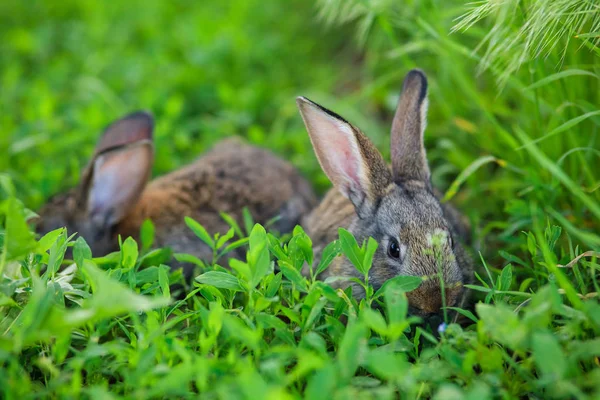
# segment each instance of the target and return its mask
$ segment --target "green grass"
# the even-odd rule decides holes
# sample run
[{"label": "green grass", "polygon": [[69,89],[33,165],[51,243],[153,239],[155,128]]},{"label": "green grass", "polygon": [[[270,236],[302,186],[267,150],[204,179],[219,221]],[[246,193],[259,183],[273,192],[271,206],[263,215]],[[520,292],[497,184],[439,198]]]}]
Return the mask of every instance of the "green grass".
[{"label": "green grass", "polygon": [[[583,0],[484,1],[472,6],[461,0],[269,2],[253,0],[222,2],[121,2],[67,1],[0,2],[0,228],[0,398],[159,398],[166,397],[241,398],[571,398],[600,398],[600,307],[598,303],[600,239],[600,75],[597,4]],[[146,224],[140,245],[124,237],[120,253],[91,255],[85,242],[61,230],[36,239],[25,220],[51,195],[75,184],[100,131],[109,121],[137,108],[149,109],[157,116],[155,176],[174,169],[193,159],[219,139],[236,133],[291,160],[323,192],[329,185],[314,156],[294,103],[295,95],[306,95],[358,124],[387,156],[389,127],[404,73],[415,66],[425,70],[430,80],[430,109],[425,139],[435,184],[470,218],[473,228],[477,281],[471,288],[478,303],[472,311],[464,310],[465,325],[449,324],[439,337],[406,313],[406,294],[420,282],[400,276],[359,303],[350,296],[298,271],[313,259],[312,243],[301,228],[281,239],[252,224],[234,230],[236,240],[249,235],[247,260],[200,269],[184,300],[171,298],[172,284],[183,282],[179,273],[171,273],[165,251],[152,248],[152,228]],[[343,230],[324,260],[343,252],[366,277],[373,243],[362,246]],[[187,221],[201,239],[211,243],[193,222]],[[63,259],[67,246],[73,246],[73,261]]]}]

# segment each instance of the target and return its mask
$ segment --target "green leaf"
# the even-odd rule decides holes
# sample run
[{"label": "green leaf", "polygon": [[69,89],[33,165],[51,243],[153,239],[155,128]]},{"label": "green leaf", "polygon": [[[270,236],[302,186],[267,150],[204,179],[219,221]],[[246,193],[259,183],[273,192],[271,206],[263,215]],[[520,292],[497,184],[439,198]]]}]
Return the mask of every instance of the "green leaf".
[{"label": "green leaf", "polygon": [[510,290],[510,289],[512,282],[512,268],[511,264],[508,264],[508,265],[504,267],[501,273],[500,278],[500,285],[499,290]]},{"label": "green leaf", "polygon": [[222,212],[221,211],[220,215],[223,220],[232,228],[234,229],[236,235],[240,238],[246,237],[245,236],[240,227],[233,217],[232,218],[229,214]]},{"label": "green leaf", "polygon": [[17,306],[17,304],[12,298],[5,294],[1,292],[0,293],[0,307],[9,306]]},{"label": "green leaf", "polygon": [[14,197],[16,192],[15,187],[9,174],[5,173],[0,173],[0,189],[3,189],[0,193],[3,197],[0,200],[4,200],[6,198],[10,197]]},{"label": "green leaf", "polygon": [[362,253],[360,249],[356,240],[352,234],[343,228],[339,228],[338,232],[339,234],[339,239],[342,251],[348,258],[357,270],[363,274],[365,274],[365,271],[363,267],[362,262],[363,257],[361,255]]},{"label": "green leaf", "polygon": [[564,377],[568,363],[556,337],[552,334],[548,332],[535,332],[532,337],[532,350],[535,363],[539,371],[541,371],[542,377],[549,381],[554,381],[562,379]]},{"label": "green leaf", "polygon": [[518,257],[503,250],[499,250],[498,252],[501,257],[502,257],[509,262],[513,262],[527,268],[528,267],[527,263]]},{"label": "green leaf", "polygon": [[265,295],[265,296],[269,298],[275,296],[277,293],[281,285],[282,281],[282,273],[280,272],[276,274],[275,274],[269,283],[266,290]]},{"label": "green leaf", "polygon": [[532,232],[528,232],[527,235],[527,243],[528,249],[533,258],[537,255],[537,249],[535,236]]},{"label": "green leaf", "polygon": [[92,253],[90,248],[84,238],[80,236],[75,242],[73,248],[73,257],[76,264],[78,268],[82,268],[85,260],[92,260]]},{"label": "green leaf", "polygon": [[300,272],[293,267],[288,263],[284,261],[279,261],[279,266],[281,271],[286,278],[290,281],[295,284],[297,289],[303,292],[307,292],[307,282],[305,278],[300,274]]},{"label": "green leaf", "polygon": [[504,344],[515,350],[519,350],[524,348],[527,338],[527,328],[519,319],[517,315],[507,307],[502,304],[498,304],[494,306],[488,304],[478,303],[476,306],[477,313],[483,322],[483,329],[495,340],[502,344]]},{"label": "green leaf", "polygon": [[[135,279],[136,277],[136,284],[139,286],[149,283],[154,283],[158,281],[158,272],[159,268],[156,266],[152,266],[147,268],[146,268],[136,272]],[[112,276],[113,278],[116,276]]]},{"label": "green leaf", "polygon": [[591,248],[600,248],[600,235],[595,234],[585,230],[581,229],[573,224],[560,213],[550,207],[546,207],[546,212],[559,222],[570,234],[583,242],[588,244]]},{"label": "green leaf", "polygon": [[244,344],[252,349],[256,349],[262,338],[262,331],[259,329],[253,329],[249,327],[238,317],[230,314],[225,313],[223,316],[223,326],[227,336],[234,341]]},{"label": "green leaf", "polygon": [[158,272],[158,282],[164,297],[169,298],[170,298],[170,290],[168,272],[169,274],[170,269],[169,267],[164,265],[160,265]]},{"label": "green leaf", "polygon": [[162,264],[171,262],[173,255],[171,248],[157,248],[149,251],[139,259],[140,266],[154,266]]},{"label": "green leaf", "polygon": [[248,263],[252,271],[252,278],[249,284],[255,288],[265,275],[268,274],[271,267],[271,263],[269,255],[267,235],[265,229],[260,224],[256,224],[251,231],[249,239],[249,244]]},{"label": "green leaf", "polygon": [[337,368],[332,364],[327,364],[326,366],[316,371],[314,375],[309,379],[305,393],[305,398],[309,400],[318,400],[331,398],[332,395],[337,385]]},{"label": "green leaf", "polygon": [[381,379],[396,380],[404,378],[409,367],[405,357],[401,354],[392,352],[387,349],[381,347],[367,353],[366,364],[368,370]]},{"label": "green leaf", "polygon": [[[147,393],[148,398],[164,398],[168,397],[175,398],[185,397],[188,394],[187,383],[193,380],[195,371],[195,369],[190,360],[185,360],[177,365],[172,366],[161,375],[161,379],[154,382]],[[98,398],[111,399],[112,397],[109,393],[105,395],[93,396],[91,397]]]},{"label": "green leaf", "polygon": [[155,235],[155,228],[153,222],[149,219],[145,219],[141,226],[140,235],[140,239],[143,252],[148,251],[152,246],[154,241]]},{"label": "green leaf", "polygon": [[[295,242],[299,249],[303,255],[304,260],[311,266],[313,262],[313,257],[312,242],[309,236],[302,230],[300,226],[297,226],[295,230],[294,236]],[[302,269],[302,265],[295,267],[297,268]]]},{"label": "green leaf", "polygon": [[287,257],[285,257],[286,261],[289,261],[294,268],[301,271],[305,263],[305,262],[312,266],[313,259],[312,242],[300,226],[296,226],[294,230],[293,236],[288,243],[287,248]]},{"label": "green leaf", "polygon": [[393,281],[381,288],[383,289],[387,315],[390,325],[405,322],[408,311],[408,300],[406,294],[405,286],[402,285],[402,281]]},{"label": "green leaf", "polygon": [[256,316],[256,321],[264,328],[270,329],[287,330],[288,328],[287,324],[280,319],[273,315],[264,313],[258,313]]},{"label": "green leaf", "polygon": [[233,237],[235,233],[233,228],[230,228],[227,233],[218,239],[216,246],[217,249],[219,249],[229,240]]},{"label": "green leaf", "polygon": [[185,221],[186,225],[190,228],[195,235],[212,249],[216,248],[213,240],[204,227],[193,219],[189,217],[185,217]]},{"label": "green leaf", "polygon": [[476,323],[477,323],[478,319],[471,311],[463,309],[456,307],[447,307],[448,310],[452,310],[468,318],[472,321]]},{"label": "green leaf", "polygon": [[334,304],[340,301],[342,301],[335,290],[330,286],[320,281],[316,281],[314,287],[319,289],[321,291],[322,295],[326,297]]},{"label": "green leaf", "polygon": [[[130,312],[140,312],[168,305],[171,300],[160,297],[152,297],[139,295],[132,291],[123,284],[108,277],[107,273],[97,268],[90,260],[85,260],[83,271],[91,283],[93,294],[91,298],[85,300],[81,310],[73,311],[67,319],[72,323],[77,322],[78,324],[91,319],[96,320],[115,316]],[[90,318],[90,311],[92,312],[94,318]]]},{"label": "green leaf", "polygon": [[314,331],[310,331],[303,335],[300,343],[300,347],[310,349],[315,351],[324,358],[328,359],[329,357],[327,351],[327,343],[323,337],[319,334]]},{"label": "green leaf", "polygon": [[43,277],[52,276],[59,270],[63,260],[67,247],[68,243],[68,239],[66,236],[66,230],[59,235],[57,239],[53,244],[50,250],[48,262],[48,267],[45,273]]},{"label": "green leaf", "polygon": [[173,256],[177,261],[183,263],[187,263],[199,266],[203,268],[206,268],[206,263],[202,260],[195,256],[189,254],[183,253],[174,253]]},{"label": "green leaf", "polygon": [[341,376],[344,380],[349,380],[355,373],[362,361],[367,349],[366,347],[367,343],[366,339],[367,331],[366,327],[359,321],[354,322],[349,324],[342,339],[337,352],[337,366]]},{"label": "green leaf", "polygon": [[6,200],[5,232],[3,245],[7,260],[18,258],[32,251],[37,245],[34,234],[30,230],[27,224],[25,216],[25,210],[22,204],[17,200],[11,197]]},{"label": "green leaf", "polygon": [[374,295],[374,298],[377,298],[385,293],[386,287],[392,285],[397,289],[405,292],[409,292],[414,290],[419,287],[422,281],[422,278],[417,276],[399,275],[395,277],[388,280],[378,289]]},{"label": "green leaf", "polygon": [[322,252],[320,261],[317,268],[315,272],[315,276],[317,276],[326,270],[335,258],[340,255],[341,248],[339,241],[336,240],[330,243],[326,246]]},{"label": "green leaf", "polygon": [[387,331],[387,325],[383,317],[379,311],[366,307],[361,309],[360,313],[360,317],[365,324],[372,330],[380,335],[385,335]]},{"label": "green leaf", "polygon": [[367,242],[366,249],[364,253],[363,261],[362,264],[365,272],[363,273],[368,273],[372,266],[372,261],[375,253],[378,247],[378,244],[376,240],[375,240],[371,237],[369,237]]},{"label": "green leaf", "polygon": [[267,236],[269,243],[269,248],[271,252],[278,260],[282,260],[290,262],[290,260],[285,251],[278,238],[273,235],[269,233],[268,232]]},{"label": "green leaf", "polygon": [[246,237],[233,242],[228,244],[225,248],[220,251],[217,258],[220,258],[234,250],[241,247],[245,245],[249,242],[249,238]]},{"label": "green leaf", "polygon": [[121,247],[121,257],[120,264],[124,270],[130,270],[134,268],[139,254],[138,251],[138,245],[136,241],[132,237],[128,237],[123,243]]},{"label": "green leaf", "polygon": [[254,223],[253,218],[248,208],[244,207],[242,211],[244,227],[248,235],[249,235],[253,227]]},{"label": "green leaf", "polygon": [[327,298],[321,298],[315,303],[310,312],[304,323],[303,332],[307,332],[311,329],[314,322],[320,316],[322,311],[324,307],[327,302]]},{"label": "green leaf", "polygon": [[223,289],[228,289],[236,291],[244,291],[240,284],[238,278],[228,273],[217,271],[209,271],[195,278],[197,282],[208,285]]},{"label": "green leaf", "polygon": [[246,283],[250,283],[253,274],[250,266],[246,263],[232,257],[229,261],[229,265],[232,270],[236,271],[241,281]]},{"label": "green leaf", "polygon": [[39,341],[48,341],[66,335],[70,335],[71,331],[90,322],[99,321],[132,312],[137,313],[168,305],[169,299],[138,295],[119,282],[110,278],[105,272],[99,269],[90,260],[85,260],[83,265],[82,272],[92,289],[93,295],[83,301],[80,308],[67,309],[57,304],[53,290],[38,278],[33,278],[33,294],[24,310],[19,317],[19,322],[16,326],[25,335],[21,343],[26,347]]},{"label": "green leaf", "polygon": [[45,234],[38,242],[37,248],[37,252],[43,253],[49,250],[53,244],[57,241],[59,236],[65,231],[65,228],[59,228]]}]

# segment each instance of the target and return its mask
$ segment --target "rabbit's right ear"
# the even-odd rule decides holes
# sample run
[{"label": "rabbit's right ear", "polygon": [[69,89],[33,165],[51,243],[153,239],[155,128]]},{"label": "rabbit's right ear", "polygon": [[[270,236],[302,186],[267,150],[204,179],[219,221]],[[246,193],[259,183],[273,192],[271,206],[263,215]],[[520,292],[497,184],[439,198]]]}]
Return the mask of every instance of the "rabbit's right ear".
[{"label": "rabbit's right ear", "polygon": [[336,188],[352,202],[359,217],[363,219],[372,213],[379,198],[384,195],[386,187],[391,183],[391,175],[384,160],[379,152],[364,134],[338,115],[303,97],[297,97],[297,103],[319,162],[323,170]]},{"label": "rabbit's right ear", "polygon": [[426,155],[423,136],[426,124],[426,116],[428,103],[427,94],[428,83],[425,74],[417,69],[413,69],[406,75],[391,130],[391,149],[392,169],[395,181],[412,180],[422,181],[428,185],[430,184],[430,172]]},{"label": "rabbit's right ear", "polygon": [[147,112],[136,112],[112,123],[105,131],[96,148],[95,155],[84,173],[81,191],[81,196],[89,218],[95,227],[102,229],[110,228],[122,220],[135,205],[149,178],[153,162],[153,117]]}]

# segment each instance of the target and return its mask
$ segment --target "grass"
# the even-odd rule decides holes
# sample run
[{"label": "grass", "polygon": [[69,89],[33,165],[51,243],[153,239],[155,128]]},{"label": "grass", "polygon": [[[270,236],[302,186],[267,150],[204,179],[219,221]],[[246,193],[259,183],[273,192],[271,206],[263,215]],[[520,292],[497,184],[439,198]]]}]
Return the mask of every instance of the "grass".
[{"label": "grass", "polygon": [[[32,3],[0,2],[0,130],[0,313],[0,392],[2,398],[157,398],[166,397],[247,398],[567,398],[591,399],[600,397],[600,318],[599,293],[600,211],[598,12],[594,3],[585,0],[481,2],[474,6],[460,0],[275,2],[130,2],[106,5],[90,1],[37,1]],[[170,273],[164,251],[152,248],[152,227],[146,223],[140,244],[124,237],[119,254],[91,254],[86,243],[61,229],[36,239],[25,220],[53,193],[74,185],[101,129],[111,120],[137,108],[151,109],[157,118],[155,176],[185,164],[222,137],[238,134],[291,160],[322,192],[330,185],[317,164],[293,100],[303,94],[336,111],[363,129],[387,157],[389,125],[403,76],[412,67],[424,68],[430,78],[430,109],[425,139],[435,184],[470,218],[473,227],[476,280],[470,287],[479,303],[472,310],[459,310],[469,322],[462,325],[449,323],[438,334],[407,314],[406,293],[419,285],[418,278],[398,277],[360,302],[299,271],[313,257],[312,242],[299,226],[289,237],[276,237],[250,222],[234,229],[235,239],[248,238],[248,257],[226,269],[216,263],[199,270],[184,299],[173,299],[171,284],[183,282],[179,273]],[[327,247],[325,261],[344,253],[367,279],[373,243],[358,244],[350,234],[340,230],[340,240]],[[189,220],[189,227],[214,248],[215,257],[227,251]],[[67,246],[73,247],[73,261],[63,259]]]}]

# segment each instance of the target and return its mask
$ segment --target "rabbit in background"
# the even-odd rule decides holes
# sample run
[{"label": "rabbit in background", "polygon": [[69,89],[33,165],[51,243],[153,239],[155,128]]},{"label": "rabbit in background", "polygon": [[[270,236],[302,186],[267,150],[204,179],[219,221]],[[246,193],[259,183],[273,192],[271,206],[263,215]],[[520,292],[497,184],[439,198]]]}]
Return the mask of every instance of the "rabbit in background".
[{"label": "rabbit in background", "polygon": [[[244,143],[239,139],[227,139],[222,141],[192,164],[148,182],[153,164],[153,117],[145,112],[135,112],[111,124],[101,137],[90,162],[83,172],[78,187],[55,196],[39,211],[38,233],[43,234],[60,227],[66,227],[69,233],[77,232],[86,239],[94,255],[99,256],[118,250],[118,236],[138,238],[141,225],[146,218],[152,220],[155,226],[155,247],[169,247],[175,252],[188,253],[206,261],[212,259],[212,250],[197,238],[184,222],[184,217],[189,216],[201,223],[210,234],[227,231],[230,227],[219,214],[224,211],[241,223],[243,208],[247,206],[256,222],[263,224],[278,216],[274,228],[282,233],[291,231],[303,215],[315,206],[316,198],[309,184],[292,165],[268,151]],[[184,265],[184,274],[189,278],[192,266]],[[240,250],[228,256],[244,257]]]},{"label": "rabbit in background", "polygon": [[[326,195],[318,207],[305,217],[303,225],[314,243],[317,264],[323,247],[337,238],[339,226],[348,229],[360,243],[371,236],[379,243],[368,278],[376,290],[387,280],[398,275],[410,275],[426,277],[419,288],[407,294],[411,314],[426,317],[438,316],[443,303],[441,286],[438,277],[440,273],[444,282],[445,306],[461,306],[467,297],[463,285],[471,281],[473,273],[472,261],[458,239],[468,240],[469,225],[459,212],[447,204],[440,204],[430,181],[430,173],[423,141],[427,107],[427,79],[421,70],[411,70],[406,77],[391,129],[391,168],[386,162],[370,140],[357,128],[338,115],[303,97],[296,100],[320,165],[334,186]],[[361,277],[346,257],[337,257],[320,278],[331,276]],[[364,297],[364,289],[352,282],[354,297]],[[338,285],[346,288],[349,283],[345,282]]]}]

